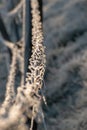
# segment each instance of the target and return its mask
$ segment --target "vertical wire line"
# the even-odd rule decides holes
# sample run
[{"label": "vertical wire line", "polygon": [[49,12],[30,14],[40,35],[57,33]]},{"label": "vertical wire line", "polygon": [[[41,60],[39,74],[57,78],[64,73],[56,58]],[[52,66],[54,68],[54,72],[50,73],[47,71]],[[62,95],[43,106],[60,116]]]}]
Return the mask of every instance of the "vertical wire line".
[{"label": "vertical wire line", "polygon": [[15,92],[14,87],[15,81],[16,69],[17,55],[17,49],[15,46],[12,52],[13,53],[11,66],[10,67],[10,72],[8,77],[8,81],[6,87],[6,92],[5,99],[2,105],[2,107],[6,106],[4,107],[10,107],[12,104],[14,100],[15,96]]},{"label": "vertical wire line", "polygon": [[24,63],[24,83],[25,81],[26,73],[28,70],[29,59],[31,55],[31,13],[30,9],[31,11],[30,7],[31,9],[30,4],[30,0],[23,0],[23,40],[25,47],[25,49],[24,60],[25,58]]}]

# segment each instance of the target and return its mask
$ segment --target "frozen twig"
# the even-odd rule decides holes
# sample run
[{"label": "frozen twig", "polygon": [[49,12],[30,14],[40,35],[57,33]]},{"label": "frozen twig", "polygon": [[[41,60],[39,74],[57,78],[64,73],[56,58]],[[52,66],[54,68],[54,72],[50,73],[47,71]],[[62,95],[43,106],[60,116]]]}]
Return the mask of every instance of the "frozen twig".
[{"label": "frozen twig", "polygon": [[7,16],[9,17],[13,16],[11,17],[18,15],[18,14],[22,9],[23,4],[23,0],[20,1],[20,2],[14,9],[7,13]]},{"label": "frozen twig", "polygon": [[14,43],[11,42],[4,39],[5,38],[0,37],[0,42],[7,46],[8,48],[13,49],[14,47]]},{"label": "frozen twig", "polygon": [[18,48],[14,47],[13,54],[12,61],[10,69],[10,72],[8,77],[8,81],[6,87],[6,91],[5,100],[2,106],[2,107],[6,107],[4,106],[9,107],[13,104],[13,103],[15,96],[14,84],[15,80],[16,71],[16,67],[17,55],[17,49]]}]

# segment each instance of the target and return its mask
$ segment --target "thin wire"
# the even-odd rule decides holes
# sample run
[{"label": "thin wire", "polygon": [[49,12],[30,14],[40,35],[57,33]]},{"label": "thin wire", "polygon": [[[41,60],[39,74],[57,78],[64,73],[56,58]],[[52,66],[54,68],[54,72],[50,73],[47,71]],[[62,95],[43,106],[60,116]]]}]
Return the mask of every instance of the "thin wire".
[{"label": "thin wire", "polygon": [[44,127],[44,129],[47,130],[46,122],[45,121],[44,114],[42,110],[43,109],[40,109],[42,118],[43,122],[42,120]]},{"label": "thin wire", "polygon": [[33,128],[34,120],[34,105],[33,107],[32,114],[31,125],[30,130],[34,129]]}]

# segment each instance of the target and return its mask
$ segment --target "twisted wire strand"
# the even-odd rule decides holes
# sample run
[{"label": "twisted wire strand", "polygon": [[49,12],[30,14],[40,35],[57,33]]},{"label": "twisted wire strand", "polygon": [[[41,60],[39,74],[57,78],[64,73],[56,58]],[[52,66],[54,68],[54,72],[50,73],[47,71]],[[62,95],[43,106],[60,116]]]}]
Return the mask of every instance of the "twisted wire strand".
[{"label": "twisted wire strand", "polygon": [[28,67],[30,71],[30,72],[27,73],[26,82],[27,83],[33,84],[35,89],[37,89],[38,87],[38,89],[42,87],[42,83],[45,70],[45,65],[46,61],[44,49],[45,47],[43,45],[43,36],[42,25],[41,20],[40,13],[38,9],[39,8],[38,1],[36,0],[31,0],[31,4],[32,12],[31,10],[32,16],[32,46],[33,44],[32,49],[32,55],[29,61],[30,61],[30,65]]}]

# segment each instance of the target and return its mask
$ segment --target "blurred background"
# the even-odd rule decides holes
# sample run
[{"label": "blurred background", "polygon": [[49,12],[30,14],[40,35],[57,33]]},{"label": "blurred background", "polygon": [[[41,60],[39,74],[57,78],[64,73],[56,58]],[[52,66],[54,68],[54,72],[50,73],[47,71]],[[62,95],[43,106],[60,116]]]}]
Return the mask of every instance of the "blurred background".
[{"label": "blurred background", "polygon": [[[47,126],[47,130],[87,130],[87,1],[85,0],[43,0],[43,24],[44,36],[45,38],[44,43],[46,47],[47,62],[46,66],[45,79],[45,93],[47,101],[47,106],[43,105],[43,108],[45,116],[45,121]],[[6,13],[14,8],[21,1],[17,0],[0,0],[0,36],[1,38],[5,35],[3,35],[3,30],[6,35],[7,36],[3,38],[15,43],[16,42],[21,38],[22,32],[22,24],[21,11],[15,16],[9,14],[7,18]],[[9,71],[10,59],[10,51],[0,40],[0,102],[4,101],[5,88]],[[16,83],[18,85],[20,74],[18,71]],[[44,130],[43,124],[40,126],[40,130]],[[5,26],[2,26],[2,22],[3,24]]]}]

